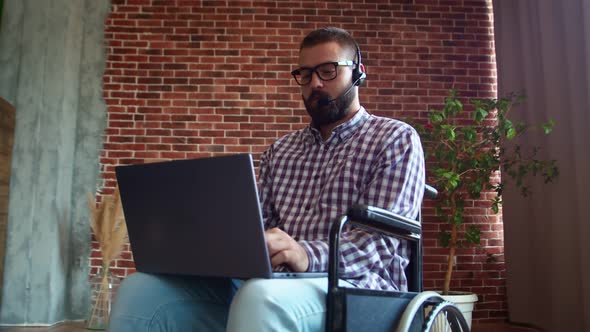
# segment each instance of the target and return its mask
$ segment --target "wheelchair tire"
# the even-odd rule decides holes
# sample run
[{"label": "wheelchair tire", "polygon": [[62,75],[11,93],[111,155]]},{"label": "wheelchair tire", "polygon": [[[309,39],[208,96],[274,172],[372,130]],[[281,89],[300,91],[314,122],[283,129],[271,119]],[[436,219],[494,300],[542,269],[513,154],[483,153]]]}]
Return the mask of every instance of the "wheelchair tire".
[{"label": "wheelchair tire", "polygon": [[454,303],[445,301],[431,307],[431,308],[425,321],[423,331],[440,332],[469,332],[470,330],[468,325],[463,315]]}]

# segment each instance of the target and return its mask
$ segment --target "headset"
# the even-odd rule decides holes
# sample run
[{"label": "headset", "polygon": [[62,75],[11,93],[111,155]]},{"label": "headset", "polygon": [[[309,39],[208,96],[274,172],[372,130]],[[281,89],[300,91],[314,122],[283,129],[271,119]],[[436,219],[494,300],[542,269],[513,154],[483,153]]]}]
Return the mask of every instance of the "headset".
[{"label": "headset", "polygon": [[364,82],[367,76],[365,72],[364,73],[361,67],[362,62],[361,59],[361,53],[360,48],[356,42],[355,43],[357,56],[356,56],[358,61],[353,71],[352,76],[353,85],[356,86],[361,86]]}]

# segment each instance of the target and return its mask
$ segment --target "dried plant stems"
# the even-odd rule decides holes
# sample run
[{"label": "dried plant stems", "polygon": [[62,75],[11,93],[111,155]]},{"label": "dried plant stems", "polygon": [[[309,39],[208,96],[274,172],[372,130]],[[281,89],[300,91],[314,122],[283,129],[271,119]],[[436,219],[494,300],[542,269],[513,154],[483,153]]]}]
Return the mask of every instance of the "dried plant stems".
[{"label": "dried plant stems", "polygon": [[91,220],[91,227],[95,237],[97,239],[103,258],[103,262],[100,281],[93,285],[93,300],[91,312],[86,324],[88,329],[102,329],[106,328],[112,300],[112,291],[108,271],[112,261],[119,256],[127,237],[127,230],[122,208],[119,191],[117,189],[113,195],[107,195],[103,196],[103,201],[98,205],[92,194],[88,192],[88,202]]},{"label": "dried plant stems", "polygon": [[97,205],[91,193],[88,193],[89,206],[91,213],[91,227],[100,247],[103,257],[103,267],[108,267],[112,261],[121,253],[122,248],[127,236],[127,231],[120,199],[120,195],[117,189],[113,195],[103,196],[103,202]]}]

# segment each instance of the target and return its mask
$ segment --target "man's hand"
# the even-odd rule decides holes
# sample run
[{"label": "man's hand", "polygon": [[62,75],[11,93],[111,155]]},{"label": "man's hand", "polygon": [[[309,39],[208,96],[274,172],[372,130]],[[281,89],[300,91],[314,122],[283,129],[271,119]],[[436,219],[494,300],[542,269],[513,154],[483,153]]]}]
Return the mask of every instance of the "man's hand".
[{"label": "man's hand", "polygon": [[307,271],[309,264],[307,253],[304,248],[286,233],[278,228],[273,228],[265,231],[267,245],[269,252],[272,267],[275,268],[280,265],[285,264],[289,266],[292,271],[299,272],[303,272]]}]

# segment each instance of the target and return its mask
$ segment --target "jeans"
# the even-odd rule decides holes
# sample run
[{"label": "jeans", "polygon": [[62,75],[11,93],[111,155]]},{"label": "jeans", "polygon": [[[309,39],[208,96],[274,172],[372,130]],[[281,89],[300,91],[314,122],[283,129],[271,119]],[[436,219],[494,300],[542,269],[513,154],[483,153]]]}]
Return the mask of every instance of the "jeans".
[{"label": "jeans", "polygon": [[325,322],[327,282],[327,278],[293,279],[252,279],[245,281],[225,278],[173,276],[156,275],[136,272],[125,279],[119,288],[111,314],[109,331],[116,332],[141,331],[246,331],[323,331]]}]

